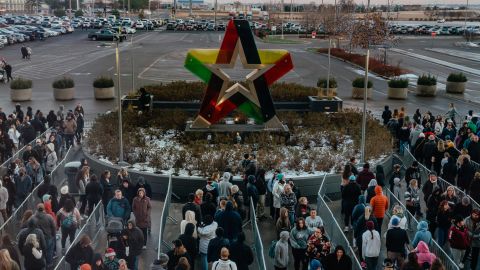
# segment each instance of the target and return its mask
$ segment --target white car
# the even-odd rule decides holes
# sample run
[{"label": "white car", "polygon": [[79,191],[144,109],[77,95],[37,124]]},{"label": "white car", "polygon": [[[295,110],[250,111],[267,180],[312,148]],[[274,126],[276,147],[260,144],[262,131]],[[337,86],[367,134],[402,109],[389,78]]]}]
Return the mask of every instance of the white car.
[{"label": "white car", "polygon": [[2,46],[8,45],[8,39],[6,35],[0,35],[0,44],[2,44]]},{"label": "white car", "polygon": [[137,21],[135,25],[135,28],[138,29],[143,29],[144,27],[144,25],[142,21]]},{"label": "white car", "polygon": [[136,33],[136,29],[135,28],[127,27],[129,26],[124,26],[123,29],[124,30],[126,34],[134,34]]},{"label": "white car", "polygon": [[446,20],[445,19],[441,19],[436,22],[438,23],[445,23]]}]

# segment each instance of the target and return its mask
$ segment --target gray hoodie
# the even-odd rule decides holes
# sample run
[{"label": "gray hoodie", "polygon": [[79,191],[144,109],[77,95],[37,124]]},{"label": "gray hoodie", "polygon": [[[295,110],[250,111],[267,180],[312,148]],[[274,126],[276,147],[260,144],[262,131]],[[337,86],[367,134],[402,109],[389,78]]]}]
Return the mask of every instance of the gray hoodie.
[{"label": "gray hoodie", "polygon": [[218,198],[227,197],[230,195],[230,190],[233,184],[230,181],[231,175],[229,172],[225,172],[222,177],[222,179],[219,183],[218,186],[218,190],[219,194]]},{"label": "gray hoodie", "polygon": [[414,146],[419,137],[420,133],[422,133],[423,129],[423,127],[422,125],[418,125],[411,131],[410,135],[409,140],[410,138],[410,145],[413,146]]},{"label": "gray hoodie", "polygon": [[274,266],[281,268],[285,268],[288,267],[289,251],[288,238],[289,240],[289,232],[287,231],[282,231],[280,234],[280,240],[276,243],[275,250]]}]

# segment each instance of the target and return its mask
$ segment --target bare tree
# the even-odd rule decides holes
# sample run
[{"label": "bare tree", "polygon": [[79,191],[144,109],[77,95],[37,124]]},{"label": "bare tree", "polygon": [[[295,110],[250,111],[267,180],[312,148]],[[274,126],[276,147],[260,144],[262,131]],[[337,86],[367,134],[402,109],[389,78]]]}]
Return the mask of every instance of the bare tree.
[{"label": "bare tree", "polygon": [[387,24],[382,18],[380,13],[372,13],[364,15],[364,18],[360,20],[354,25],[352,33],[351,44],[354,47],[368,48],[373,45],[381,45],[387,42],[392,40],[392,36],[389,33],[388,29]]}]

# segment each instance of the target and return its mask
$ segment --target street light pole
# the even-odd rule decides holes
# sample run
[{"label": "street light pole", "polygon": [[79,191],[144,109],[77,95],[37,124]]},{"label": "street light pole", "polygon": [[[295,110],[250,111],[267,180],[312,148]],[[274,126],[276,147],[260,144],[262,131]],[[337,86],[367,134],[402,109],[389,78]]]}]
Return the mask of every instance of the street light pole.
[{"label": "street light pole", "polygon": [[[328,63],[327,82],[326,87],[327,95],[328,95],[329,88],[330,86],[329,82],[331,71],[331,35],[329,35],[329,39],[328,56]],[[336,33],[335,29],[336,25],[337,9],[337,4],[336,0],[335,0],[334,9],[334,15],[333,30],[334,36]]]},{"label": "street light pole", "polygon": [[216,30],[217,26],[216,28],[217,14],[217,0],[215,0],[214,5],[214,31],[216,31]]},{"label": "street light pole", "polygon": [[281,10],[280,14],[281,18],[281,39],[284,39],[284,0],[281,0]]},{"label": "street light pole", "polygon": [[[131,34],[131,51],[130,49],[131,55],[131,63],[132,75],[131,73],[132,79],[132,91],[135,91],[135,81],[134,64],[133,43],[133,34]],[[148,27],[147,28],[148,30]]]},{"label": "street light pole", "polygon": [[[361,163],[365,163],[366,161],[365,151],[366,143],[366,130],[367,114],[366,110],[367,106],[367,101],[368,95],[367,97],[368,81],[369,59],[369,36],[367,36],[367,50],[365,58],[365,65],[364,86],[363,107],[362,129],[361,138]],[[367,19],[368,20],[370,1],[371,0],[368,0],[366,15]],[[369,25],[369,21],[368,22],[368,26]]]},{"label": "street light pole", "polygon": [[468,42],[467,35],[467,31],[466,33],[467,25],[467,18],[468,12],[469,0],[467,0],[467,5],[465,9],[464,22],[464,31],[465,37],[467,40]]},{"label": "street light pole", "polygon": [[124,158],[123,151],[123,137],[122,114],[121,93],[122,95],[121,89],[121,85],[120,64],[119,45],[119,41],[117,41],[116,44],[116,49],[115,53],[117,78],[117,95],[118,117],[118,126],[119,148],[119,164],[123,163]]}]

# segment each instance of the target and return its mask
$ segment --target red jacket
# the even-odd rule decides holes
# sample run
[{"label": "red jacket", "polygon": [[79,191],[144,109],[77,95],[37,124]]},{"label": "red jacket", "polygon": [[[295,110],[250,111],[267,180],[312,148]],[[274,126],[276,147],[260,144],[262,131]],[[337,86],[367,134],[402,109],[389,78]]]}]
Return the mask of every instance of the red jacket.
[{"label": "red jacket", "polygon": [[462,229],[454,225],[452,225],[449,231],[448,238],[450,245],[451,248],[462,250],[466,250],[469,247],[470,243],[469,235],[467,227],[465,225]]}]

